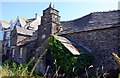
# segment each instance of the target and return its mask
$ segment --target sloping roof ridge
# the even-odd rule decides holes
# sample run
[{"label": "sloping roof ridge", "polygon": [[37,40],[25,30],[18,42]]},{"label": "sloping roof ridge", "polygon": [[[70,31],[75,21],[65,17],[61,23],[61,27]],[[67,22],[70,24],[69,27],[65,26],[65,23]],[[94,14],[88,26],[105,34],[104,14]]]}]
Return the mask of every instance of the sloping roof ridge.
[{"label": "sloping roof ridge", "polygon": [[80,55],[81,54],[75,46],[73,46],[73,45],[70,40],[69,40],[66,38],[62,36],[53,35],[56,39],[62,43],[64,47],[65,47],[74,55]]},{"label": "sloping roof ridge", "polygon": [[32,20],[34,21],[31,21],[25,24],[24,28],[29,27],[27,26],[35,21],[37,20]]},{"label": "sloping roof ridge", "polygon": [[110,10],[108,11],[104,11],[92,12],[92,14],[99,13],[105,13],[116,12],[120,11],[120,10]]},{"label": "sloping roof ridge", "polygon": [[2,26],[4,28],[9,28],[10,27],[10,23],[4,20],[0,20],[0,26]]},{"label": "sloping roof ridge", "polygon": [[75,21],[76,20],[81,19],[87,16],[92,15],[99,13],[105,13],[116,12],[120,11],[120,10],[111,10],[107,11],[102,11],[96,12],[92,12],[79,18],[78,18],[71,20],[65,21],[61,21],[62,23]]},{"label": "sloping roof ridge", "polygon": [[28,20],[35,20],[35,16],[34,18],[25,19]]},{"label": "sloping roof ridge", "polygon": [[72,22],[76,20],[81,19],[92,14],[93,13],[90,13],[88,14],[78,18],[66,21],[60,21],[63,23],[68,22]]},{"label": "sloping roof ridge", "polygon": [[31,35],[32,37],[32,33],[35,32],[33,30],[29,30],[19,26],[16,26],[16,29],[18,33],[27,35]]},{"label": "sloping roof ridge", "polygon": [[28,20],[20,16],[17,17],[25,21],[26,23]]},{"label": "sloping roof ridge", "polygon": [[26,37],[26,38],[22,40],[17,43],[18,46],[24,45],[30,42],[32,42],[38,38],[36,37]]},{"label": "sloping roof ridge", "polygon": [[30,23],[30,24],[34,22],[35,20],[36,22],[36,19],[34,20],[28,23]]},{"label": "sloping roof ridge", "polygon": [[29,30],[27,29],[16,25],[17,27],[28,31],[33,31],[34,33],[34,30]]},{"label": "sloping roof ridge", "polygon": [[8,24],[10,24],[10,23],[4,20],[1,20],[2,23],[2,21]]}]

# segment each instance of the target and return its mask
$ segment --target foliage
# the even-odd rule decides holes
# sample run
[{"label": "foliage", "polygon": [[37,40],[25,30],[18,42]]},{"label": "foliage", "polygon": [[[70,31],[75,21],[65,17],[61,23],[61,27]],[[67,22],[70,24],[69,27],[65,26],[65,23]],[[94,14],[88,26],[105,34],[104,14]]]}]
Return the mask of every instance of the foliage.
[{"label": "foliage", "polygon": [[50,40],[50,49],[52,57],[53,60],[56,68],[58,68],[60,65],[60,69],[59,73],[63,74],[64,73],[68,76],[72,76],[74,77],[80,74],[81,72],[81,75],[84,71],[85,73],[85,68],[86,68],[92,64],[93,62],[93,56],[90,54],[81,54],[80,56],[76,56],[72,55],[70,51],[63,46],[55,37],[56,36],[52,36]]},{"label": "foliage", "polygon": [[[31,59],[27,65],[23,65],[21,64],[17,65],[15,62],[11,62],[13,63],[7,61],[2,65],[0,65],[0,78],[3,76],[11,76],[17,78],[17,77],[24,78],[22,77],[27,78],[38,78],[38,77],[37,75],[33,76],[33,71],[34,71],[36,66],[41,59],[45,54],[47,50],[45,50],[38,59],[36,63],[34,65],[30,72],[28,70],[30,64],[34,61],[35,57],[31,58]],[[39,77],[39,78],[41,77],[39,75]]]},{"label": "foliage", "polygon": [[[3,72],[0,73],[1,75],[0,74],[1,78],[3,76],[23,76],[22,71],[25,69],[24,66],[23,67],[21,63],[18,67],[15,63],[12,63],[12,65],[9,65],[9,63],[4,64],[2,67],[1,65],[2,69],[1,71]],[[25,73],[24,71],[24,76],[27,75],[27,70]]]},{"label": "foliage", "polygon": [[[112,53],[114,57],[114,58],[116,61],[118,65],[119,71],[120,69],[120,58],[117,54],[113,53]],[[120,74],[119,72],[118,78],[120,78]]]},{"label": "foliage", "polygon": [[117,61],[118,65],[119,70],[120,68],[120,58],[117,54],[113,53],[112,53],[114,57],[114,59]]}]

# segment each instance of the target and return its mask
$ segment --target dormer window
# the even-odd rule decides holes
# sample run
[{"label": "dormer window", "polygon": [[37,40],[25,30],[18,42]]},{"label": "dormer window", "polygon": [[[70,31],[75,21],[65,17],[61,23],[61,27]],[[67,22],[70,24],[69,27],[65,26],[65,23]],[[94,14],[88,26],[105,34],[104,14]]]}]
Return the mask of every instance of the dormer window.
[{"label": "dormer window", "polygon": [[23,54],[23,48],[20,48],[20,54],[19,58],[22,58]]},{"label": "dormer window", "polygon": [[12,52],[12,56],[14,59],[15,53],[15,49],[13,47]]},{"label": "dormer window", "polygon": [[58,20],[58,17],[56,15],[55,17],[55,22],[59,21]]}]

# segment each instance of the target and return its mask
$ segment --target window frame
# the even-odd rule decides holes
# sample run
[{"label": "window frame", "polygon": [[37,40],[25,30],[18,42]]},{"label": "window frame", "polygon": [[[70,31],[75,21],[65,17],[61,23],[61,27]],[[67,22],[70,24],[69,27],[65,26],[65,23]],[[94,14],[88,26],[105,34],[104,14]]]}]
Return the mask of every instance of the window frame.
[{"label": "window frame", "polygon": [[16,57],[15,56],[15,48],[12,48],[12,58]]},{"label": "window frame", "polygon": [[21,46],[19,54],[20,52],[19,57],[21,60],[23,57],[23,48]]}]

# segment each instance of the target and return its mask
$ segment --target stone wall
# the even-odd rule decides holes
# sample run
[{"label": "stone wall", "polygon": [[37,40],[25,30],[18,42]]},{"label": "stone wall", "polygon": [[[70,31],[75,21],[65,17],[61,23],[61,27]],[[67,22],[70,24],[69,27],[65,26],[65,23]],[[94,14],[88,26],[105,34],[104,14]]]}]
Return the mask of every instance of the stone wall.
[{"label": "stone wall", "polygon": [[[11,51],[9,56],[9,60],[15,61],[16,62],[20,64],[26,64],[27,58],[26,59],[27,55],[27,47],[26,46],[22,47],[15,46],[14,48],[15,50],[14,57],[12,57],[12,53],[13,49],[12,47],[11,50],[9,51]],[[22,57],[21,59],[20,57],[20,48],[23,48]]]},{"label": "stone wall", "polygon": [[66,34],[68,35],[62,35],[64,36],[71,40],[72,41],[74,41],[78,43],[79,45],[79,43],[82,44],[92,50],[92,54],[93,54],[95,58],[94,63],[95,68],[101,68],[101,66],[104,66],[105,71],[110,69],[112,68],[116,68],[117,66],[114,59],[113,60],[112,52],[114,52],[118,54],[120,54],[120,52],[118,48],[120,48],[120,44],[119,39],[120,41],[120,35],[119,30],[120,32],[120,27],[115,27],[111,28],[103,29],[95,30],[87,31],[76,33]]},{"label": "stone wall", "polygon": [[[47,49],[48,51],[49,45],[49,39],[47,39],[41,44],[43,45],[41,45],[38,47],[37,47],[35,55],[36,58],[35,63],[36,63],[41,56],[43,52],[44,53]],[[41,71],[41,73],[45,74],[46,68],[47,67],[46,58],[47,54],[46,53],[43,57],[42,55],[42,58],[39,62],[35,69],[35,71],[38,75]]]}]

